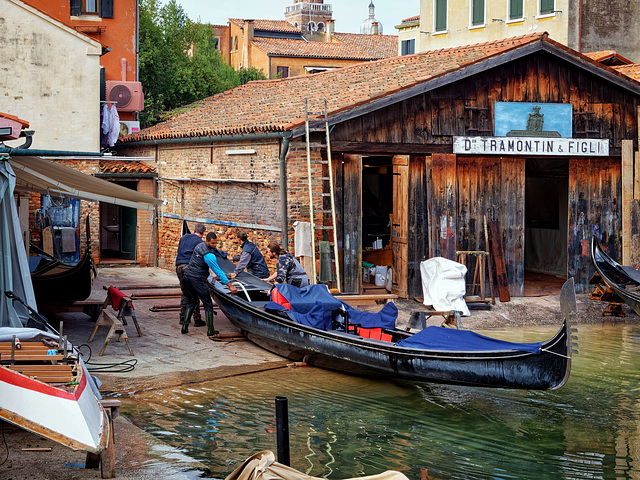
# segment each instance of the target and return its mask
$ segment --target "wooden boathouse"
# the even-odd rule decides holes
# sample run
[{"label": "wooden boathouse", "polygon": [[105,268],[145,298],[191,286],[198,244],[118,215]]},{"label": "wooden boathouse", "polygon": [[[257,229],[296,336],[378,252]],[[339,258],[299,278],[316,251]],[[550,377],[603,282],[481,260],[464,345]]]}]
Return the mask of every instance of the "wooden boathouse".
[{"label": "wooden boathouse", "polygon": [[[281,239],[292,249],[295,222],[309,220],[305,110],[322,111],[326,99],[330,132],[328,149],[325,132],[311,129],[308,152],[313,164],[313,177],[325,176],[327,152],[331,152],[335,187],[339,254],[343,275],[343,292],[362,292],[362,261],[379,237],[393,270],[393,292],[404,298],[422,295],[419,262],[436,255],[456,260],[456,251],[485,251],[484,222],[499,224],[510,294],[522,296],[526,270],[575,279],[578,290],[585,290],[593,272],[587,243],[595,233],[613,257],[622,260],[637,240],[637,200],[633,200],[634,153],[638,148],[638,107],[640,103],[640,83],[553,40],[544,33],[381,60],[318,74],[252,83],[195,103],[170,120],[124,138],[117,146],[122,154],[156,158],[160,197],[167,201],[158,210],[158,266],[172,267],[182,219],[207,221],[223,240],[223,247],[233,251],[236,230],[245,229],[264,252],[270,239]],[[330,227],[332,217],[322,212],[323,200],[314,200],[315,224]],[[327,232],[318,230],[317,241]]]}]

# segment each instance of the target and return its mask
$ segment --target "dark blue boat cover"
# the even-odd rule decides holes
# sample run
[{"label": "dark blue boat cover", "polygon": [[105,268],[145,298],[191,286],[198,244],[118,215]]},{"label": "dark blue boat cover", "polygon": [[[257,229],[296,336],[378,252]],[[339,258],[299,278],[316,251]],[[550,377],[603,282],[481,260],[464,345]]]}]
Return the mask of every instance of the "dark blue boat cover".
[{"label": "dark blue boat cover", "polygon": [[[276,284],[275,287],[278,291],[291,305],[290,318],[299,323],[323,330],[331,329],[332,311],[336,309],[343,309],[349,312],[349,324],[359,324],[364,328],[394,328],[398,313],[397,306],[393,302],[388,303],[377,313],[359,311],[334,297],[325,285],[310,285],[306,287],[300,288],[287,284]],[[285,309],[274,302],[269,302],[264,309],[279,310]]]},{"label": "dark blue boat cover", "polygon": [[320,303],[323,308],[323,324],[331,325],[332,310],[341,308],[342,303],[332,295],[326,285],[319,284],[311,285],[301,288],[296,287],[288,284],[277,284],[273,287],[291,304],[291,310],[297,313],[306,314],[316,307],[316,303]]},{"label": "dark blue boat cover", "polygon": [[402,340],[395,345],[399,346],[432,350],[457,351],[480,351],[513,350],[538,354],[541,353],[541,342],[531,343],[516,343],[495,339],[481,335],[471,331],[446,328],[434,326],[430,326],[408,338]]}]

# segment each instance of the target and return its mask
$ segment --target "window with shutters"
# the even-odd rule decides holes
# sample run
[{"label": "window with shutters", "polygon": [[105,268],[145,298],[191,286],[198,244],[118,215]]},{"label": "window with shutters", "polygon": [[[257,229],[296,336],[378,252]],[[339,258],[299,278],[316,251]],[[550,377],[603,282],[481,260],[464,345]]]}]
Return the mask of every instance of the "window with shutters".
[{"label": "window with shutters", "polygon": [[447,0],[434,0],[434,30],[436,33],[441,32],[445,32],[447,29]]},{"label": "window with shutters", "polygon": [[523,19],[523,6],[524,0],[509,0],[509,5],[508,20],[516,20]]},{"label": "window with shutters", "polygon": [[407,40],[403,40],[401,43],[401,55],[410,55],[415,53],[415,39],[409,39]]},{"label": "window with shutters", "polygon": [[70,12],[71,16],[93,15],[97,15],[103,18],[113,18],[113,4],[114,0],[70,0]]},{"label": "window with shutters", "polygon": [[471,0],[471,26],[474,27],[483,26],[485,23],[485,0]]},{"label": "window with shutters", "polygon": [[289,76],[289,67],[287,66],[277,66],[276,69],[276,78],[288,78]]},{"label": "window with shutters", "polygon": [[554,13],[555,9],[555,0],[539,0],[539,14],[542,15],[548,15]]}]

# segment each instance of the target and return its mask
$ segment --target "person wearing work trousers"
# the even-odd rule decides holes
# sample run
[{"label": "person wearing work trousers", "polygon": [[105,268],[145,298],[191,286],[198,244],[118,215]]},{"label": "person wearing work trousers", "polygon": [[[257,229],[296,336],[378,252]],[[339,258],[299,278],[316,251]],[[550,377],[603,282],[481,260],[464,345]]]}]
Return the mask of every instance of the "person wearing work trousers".
[{"label": "person wearing work trousers", "polygon": [[189,263],[184,273],[183,279],[187,298],[187,307],[181,331],[183,335],[188,333],[188,328],[194,309],[201,299],[204,307],[207,330],[207,336],[212,337],[219,333],[214,329],[213,320],[213,303],[209,291],[208,282],[209,270],[211,269],[220,282],[227,285],[232,294],[237,293],[237,288],[232,285],[230,281],[217,263],[216,256],[214,252],[217,244],[217,235],[213,232],[208,232],[205,242],[199,244],[195,247]]},{"label": "person wearing work trousers", "polygon": [[246,268],[247,271],[258,278],[265,278],[269,276],[269,270],[263,255],[255,244],[248,240],[248,235],[244,232],[238,233],[238,239],[243,242],[241,246],[242,251],[240,255],[232,257],[234,261],[238,262],[234,272],[229,277],[233,279]]},{"label": "person wearing work trousers", "polygon": [[[194,228],[194,233],[190,233],[182,236],[179,242],[175,263],[177,276],[181,287],[180,312],[179,314],[180,324],[182,324],[184,319],[187,306],[187,298],[183,284],[183,277],[192,255],[194,248],[199,244],[203,243],[203,239],[206,228],[203,224],[197,223]],[[194,327],[204,326],[205,324],[201,317],[199,303],[199,301],[193,311]]]}]

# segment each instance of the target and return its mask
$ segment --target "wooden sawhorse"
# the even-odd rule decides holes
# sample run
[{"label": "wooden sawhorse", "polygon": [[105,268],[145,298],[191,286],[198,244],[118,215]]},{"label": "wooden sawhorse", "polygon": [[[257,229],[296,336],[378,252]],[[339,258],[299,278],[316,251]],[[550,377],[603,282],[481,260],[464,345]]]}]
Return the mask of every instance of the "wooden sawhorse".
[{"label": "wooden sawhorse", "polygon": [[113,313],[107,310],[102,310],[93,330],[88,340],[91,343],[97,331],[99,326],[103,325],[110,326],[110,328],[105,339],[103,346],[99,354],[99,357],[103,355],[106,348],[112,338],[116,337],[119,342],[124,338],[131,355],[135,356],[131,346],[126,332],[123,325],[123,322],[116,317]]}]

